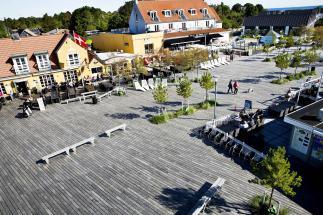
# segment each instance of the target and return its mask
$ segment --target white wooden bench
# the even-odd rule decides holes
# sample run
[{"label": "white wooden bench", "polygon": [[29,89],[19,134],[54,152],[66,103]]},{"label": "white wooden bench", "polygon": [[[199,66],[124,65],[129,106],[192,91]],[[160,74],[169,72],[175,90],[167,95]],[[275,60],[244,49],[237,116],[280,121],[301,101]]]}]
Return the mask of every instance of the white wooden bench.
[{"label": "white wooden bench", "polygon": [[67,103],[77,101],[81,102],[82,98],[81,97],[77,97],[75,98],[67,99],[61,102],[61,104],[65,104],[63,103],[69,104]]},{"label": "white wooden bench", "polygon": [[121,124],[123,125],[120,125],[111,129],[107,130],[106,132],[105,130],[105,133],[110,139],[111,133],[115,132],[113,131],[121,130],[125,131],[126,129],[126,124]]},{"label": "white wooden bench", "polygon": [[41,158],[41,160],[43,160],[47,165],[49,162],[49,158],[51,158],[57,156],[57,155],[65,153],[65,154],[69,155],[69,153],[70,147],[66,147],[62,149],[52,153]]},{"label": "white wooden bench", "polygon": [[49,162],[49,158],[51,158],[64,153],[68,156],[71,149],[74,153],[75,152],[77,147],[87,143],[95,144],[94,143],[95,138],[93,137],[86,139],[77,143],[73,145],[69,146],[57,151],[43,157],[40,159],[43,160],[47,165]]},{"label": "white wooden bench", "polygon": [[87,98],[91,98],[92,96],[96,96],[97,92],[98,91],[91,91],[89,92],[81,93],[82,97],[84,101],[84,103]]},{"label": "white wooden bench", "polygon": [[84,144],[89,143],[93,144],[94,145],[95,138],[93,137],[86,139],[77,143],[73,145],[69,146],[70,150],[73,150],[71,151],[76,152],[76,148]]},{"label": "white wooden bench", "polygon": [[102,98],[107,97],[107,96],[110,97],[112,96],[112,92],[114,91],[110,91],[105,93],[101,95],[100,95],[97,97],[99,102],[103,101],[102,100]]},{"label": "white wooden bench", "polygon": [[215,182],[205,193],[202,197],[188,213],[187,215],[197,215],[201,213],[205,208],[214,195],[219,191],[225,182],[225,179],[221,178],[218,178]]}]

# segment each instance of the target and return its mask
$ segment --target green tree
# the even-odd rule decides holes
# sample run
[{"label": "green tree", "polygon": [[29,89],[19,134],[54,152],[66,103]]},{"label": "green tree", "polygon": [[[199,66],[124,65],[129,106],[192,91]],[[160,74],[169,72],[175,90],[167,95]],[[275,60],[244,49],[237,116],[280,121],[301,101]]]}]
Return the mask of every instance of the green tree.
[{"label": "green tree", "polygon": [[176,91],[179,96],[183,97],[183,99],[187,102],[187,106],[189,109],[189,96],[190,98],[193,92],[192,84],[191,82],[186,75],[182,78],[182,79],[177,87]]},{"label": "green tree", "polygon": [[0,21],[0,38],[4,38],[8,37],[7,30],[5,26],[4,22]]},{"label": "green tree", "polygon": [[263,53],[264,51],[267,55],[266,59],[267,58],[269,57],[270,49],[270,45],[266,44],[263,46]]},{"label": "green tree", "polygon": [[285,53],[278,55],[275,59],[276,67],[280,69],[281,71],[280,76],[280,80],[284,69],[287,69],[289,67],[290,61],[289,55],[286,53]]},{"label": "green tree", "polygon": [[238,13],[242,12],[243,7],[240,3],[236,3],[236,4],[232,6],[232,11],[238,12]]},{"label": "green tree", "polygon": [[293,189],[293,187],[300,187],[302,179],[301,176],[298,176],[297,172],[290,170],[290,163],[286,157],[286,153],[285,148],[281,147],[275,149],[270,149],[266,157],[260,163],[255,169],[258,174],[259,174],[260,178],[259,183],[267,187],[271,188],[271,192],[268,206],[270,207],[271,205],[273,194],[275,189],[280,189],[287,195],[293,196],[296,194]]},{"label": "green tree", "polygon": [[133,6],[134,6],[134,1],[126,1],[128,2],[124,2],[126,3],[118,9],[118,12],[122,18],[122,21],[118,23],[117,28],[125,28],[129,26],[129,22],[127,21],[129,21]]},{"label": "green tree", "polygon": [[291,67],[295,68],[295,76],[296,74],[298,67],[300,67],[302,62],[302,60],[301,51],[296,51],[293,53],[292,64],[291,62]]},{"label": "green tree", "polygon": [[287,49],[294,46],[295,42],[294,41],[293,36],[290,36],[286,38],[286,47]]},{"label": "green tree", "polygon": [[141,58],[137,56],[134,60],[134,67],[137,74],[147,75],[148,72],[145,66],[144,65],[144,60]]},{"label": "green tree", "polygon": [[210,72],[205,72],[202,76],[200,81],[200,85],[202,89],[205,89],[206,93],[205,101],[207,104],[209,100],[208,97],[208,91],[214,88],[215,86],[215,82],[213,80],[212,76]]},{"label": "green tree", "polygon": [[248,3],[247,2],[244,6],[245,11],[245,15],[246,17],[253,16],[257,15],[258,14],[258,10],[257,7],[252,4]]},{"label": "green tree", "polygon": [[311,65],[312,65],[318,61],[319,60],[319,56],[315,50],[307,50],[304,55],[304,60],[308,65],[308,72],[310,69]]},{"label": "green tree", "polygon": [[154,89],[153,93],[153,97],[156,103],[161,104],[165,103],[166,101],[167,103],[168,97],[168,92],[167,87],[162,86],[162,84],[160,84]]}]

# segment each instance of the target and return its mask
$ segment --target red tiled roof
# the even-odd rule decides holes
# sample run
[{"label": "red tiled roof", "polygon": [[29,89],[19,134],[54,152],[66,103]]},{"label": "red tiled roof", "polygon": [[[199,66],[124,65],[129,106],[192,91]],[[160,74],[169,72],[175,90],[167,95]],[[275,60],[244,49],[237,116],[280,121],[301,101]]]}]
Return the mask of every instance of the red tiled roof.
[{"label": "red tiled roof", "polygon": [[208,29],[203,29],[199,30],[185,31],[175,32],[165,33],[164,35],[164,39],[170,39],[179,37],[183,37],[192,35],[207,34],[213,34],[222,32],[226,32],[226,30],[222,28],[212,28]]},{"label": "red tiled roof", "polygon": [[31,73],[39,71],[36,66],[36,61],[34,53],[37,52],[47,51],[52,65],[52,68],[55,69],[59,68],[57,56],[54,52],[57,46],[64,40],[65,40],[68,35],[66,34],[61,34],[59,35],[54,35],[38,36],[32,37],[20,38],[20,40],[4,39],[0,39],[0,78],[14,76],[15,74],[11,57],[18,54],[27,54],[28,64],[29,62],[29,68]]},{"label": "red tiled roof", "polygon": [[[184,14],[188,20],[198,20],[205,19],[202,14],[201,9],[207,8],[211,19],[215,19],[216,21],[220,21],[220,18],[214,9],[207,4],[204,0],[142,0],[138,2],[138,7],[146,23],[153,23],[149,14],[150,11],[156,11],[160,22],[169,22],[184,21],[179,18],[178,14],[172,14],[171,17],[165,17],[162,12],[165,10],[172,10],[183,9]],[[188,9],[196,9],[196,15],[191,15]]]}]

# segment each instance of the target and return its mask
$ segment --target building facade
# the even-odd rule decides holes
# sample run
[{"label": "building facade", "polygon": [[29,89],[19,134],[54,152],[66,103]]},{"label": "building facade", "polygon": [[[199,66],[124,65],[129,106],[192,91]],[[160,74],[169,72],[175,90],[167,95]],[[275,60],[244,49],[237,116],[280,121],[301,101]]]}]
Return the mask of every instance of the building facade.
[{"label": "building facade", "polygon": [[293,125],[293,130],[288,149],[288,153],[293,155],[297,157],[305,162],[309,163],[314,166],[321,167],[323,164],[323,100],[318,101],[300,109],[284,117],[284,121],[289,124]]},{"label": "building facade", "polygon": [[95,59],[89,57],[88,51],[74,42],[69,34],[62,34],[58,35],[51,35],[20,38],[15,40],[11,39],[0,39],[0,81],[1,91],[3,95],[7,95],[11,93],[17,93],[28,94],[31,89],[35,88],[38,90],[49,87],[56,82],[59,83],[65,82],[78,81],[82,79],[93,75],[92,70],[93,68],[102,67],[102,63],[98,62],[94,64]]},{"label": "building facade", "polygon": [[135,54],[139,55],[143,55],[156,54],[161,50],[163,46],[163,42],[164,34],[161,32],[151,32],[153,33],[135,34],[128,34],[106,33],[102,33],[97,35],[93,35],[92,40],[93,38],[93,47],[98,50],[106,52],[123,52]]},{"label": "building facade", "polygon": [[135,54],[144,55],[156,54],[163,48],[177,49],[190,44],[201,44],[206,45],[215,40],[229,42],[229,32],[222,28],[222,23],[214,8],[210,7],[205,1],[201,0],[138,0],[134,4],[129,21],[129,29],[117,29],[109,33],[105,33],[93,36],[93,44],[94,48],[100,51],[122,51]]},{"label": "building facade", "polygon": [[322,10],[318,7],[312,7],[314,8],[299,9],[287,8],[267,10],[263,12],[256,16],[245,17],[243,25],[243,35],[249,31],[253,30],[257,31],[262,35],[266,34],[270,30],[278,32],[278,33],[288,35],[292,30],[297,31],[297,29],[314,27],[315,24],[318,20],[323,18],[323,14]]}]

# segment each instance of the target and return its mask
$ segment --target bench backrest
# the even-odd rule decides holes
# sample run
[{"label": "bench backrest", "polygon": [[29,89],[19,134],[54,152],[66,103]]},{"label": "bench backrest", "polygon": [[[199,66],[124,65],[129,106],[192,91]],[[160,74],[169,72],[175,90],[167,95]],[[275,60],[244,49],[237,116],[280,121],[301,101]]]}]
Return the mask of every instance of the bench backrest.
[{"label": "bench backrest", "polygon": [[95,94],[98,92],[96,91],[89,91],[91,92],[86,92],[80,94],[83,96],[88,95]]}]

